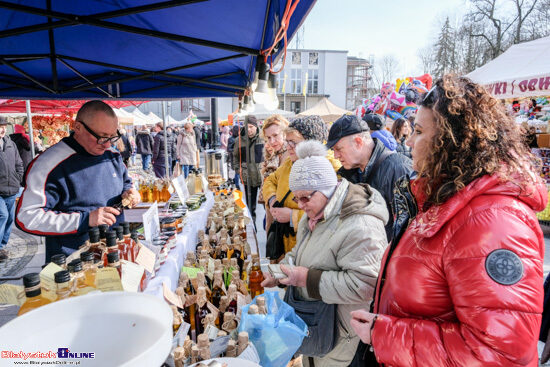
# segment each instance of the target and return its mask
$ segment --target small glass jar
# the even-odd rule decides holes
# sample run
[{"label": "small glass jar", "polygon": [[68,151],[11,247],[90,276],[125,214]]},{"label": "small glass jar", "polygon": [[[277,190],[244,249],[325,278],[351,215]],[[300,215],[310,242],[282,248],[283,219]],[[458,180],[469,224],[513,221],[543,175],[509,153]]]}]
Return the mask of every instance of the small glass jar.
[{"label": "small glass jar", "polygon": [[155,246],[158,246],[160,249],[158,256],[158,258],[160,261],[160,265],[162,265],[165,263],[167,255],[166,241],[161,239],[154,239],[152,243],[154,247]]},{"label": "small glass jar", "polygon": [[161,218],[159,219],[160,225],[161,230],[166,228],[175,227],[176,227],[176,218],[172,217],[174,216],[169,216],[167,217]]},{"label": "small glass jar", "polygon": [[175,220],[175,227],[177,228],[177,232],[180,233],[183,229],[183,215],[181,214],[177,214],[177,213],[173,215],[173,217]]},{"label": "small glass jar", "polygon": [[166,231],[162,233],[165,238],[166,236],[166,248],[167,246],[169,251],[173,250],[176,246],[177,241],[176,238],[176,232],[172,231]]}]

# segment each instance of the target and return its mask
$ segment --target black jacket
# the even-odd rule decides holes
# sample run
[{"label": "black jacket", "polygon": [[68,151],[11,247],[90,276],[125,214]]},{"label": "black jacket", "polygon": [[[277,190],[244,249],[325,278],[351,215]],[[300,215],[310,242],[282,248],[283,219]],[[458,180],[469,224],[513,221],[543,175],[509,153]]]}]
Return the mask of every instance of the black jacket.
[{"label": "black jacket", "polygon": [[3,146],[0,150],[0,196],[10,196],[18,193],[23,176],[24,169],[22,160],[21,159],[16,145],[10,138],[8,135],[1,139],[3,142]]},{"label": "black jacket", "polygon": [[259,135],[259,129],[255,136],[248,140],[248,151],[250,162],[250,180],[248,180],[248,172],[246,158],[247,151],[246,146],[246,134],[244,126],[240,133],[240,142],[237,138],[234,144],[232,155],[233,155],[233,166],[234,170],[239,170],[239,163],[241,167],[241,177],[246,186],[260,187],[263,179],[260,171],[261,163],[264,159],[263,154],[264,145],[263,141]]},{"label": "black jacket", "polygon": [[[390,215],[389,221],[385,227],[388,241],[392,239],[392,232],[394,213],[391,206],[393,199],[393,190],[396,182],[400,177],[412,174],[412,160],[401,154],[393,153],[389,155],[382,161],[377,164],[378,160],[387,149],[382,142],[375,138],[375,147],[363,174],[361,175],[358,168],[347,170],[342,167],[338,172],[340,176],[353,183],[367,183],[380,192],[384,198]],[[373,169],[377,166],[375,171]]]},{"label": "black jacket", "polygon": [[196,142],[197,149],[201,149],[201,132],[200,128],[196,125],[194,125],[193,128],[195,134]]},{"label": "black jacket", "polygon": [[128,138],[126,135],[122,135],[121,138],[122,142],[124,145],[124,151],[122,151],[120,152],[123,159],[127,159],[131,157],[132,153],[132,148]]},{"label": "black jacket", "polygon": [[135,141],[136,145],[137,153],[140,154],[153,154],[153,143],[154,145],[153,139],[151,135],[148,131],[139,131],[136,135]]},{"label": "black jacket", "polygon": [[403,137],[399,140],[397,140],[397,144],[396,151],[397,152],[404,155],[409,158],[412,159],[411,149],[410,147],[406,145],[406,141],[405,137]]},{"label": "black jacket", "polygon": [[165,156],[164,137],[164,133],[161,131],[156,134],[154,140],[153,153],[152,160],[153,164],[164,166],[165,164]]},{"label": "black jacket", "polygon": [[[32,156],[30,143],[21,133],[15,133],[10,135],[11,140],[14,142],[18,150],[21,159],[23,163],[24,172],[32,160]],[[36,144],[35,147],[36,150]],[[35,152],[38,153],[38,151]]]},{"label": "black jacket", "polygon": [[[171,160],[175,160],[177,159],[176,150],[176,143],[177,135],[173,133],[168,133],[167,131],[167,146],[169,155],[171,158]],[[163,134],[163,132],[160,133]]]}]

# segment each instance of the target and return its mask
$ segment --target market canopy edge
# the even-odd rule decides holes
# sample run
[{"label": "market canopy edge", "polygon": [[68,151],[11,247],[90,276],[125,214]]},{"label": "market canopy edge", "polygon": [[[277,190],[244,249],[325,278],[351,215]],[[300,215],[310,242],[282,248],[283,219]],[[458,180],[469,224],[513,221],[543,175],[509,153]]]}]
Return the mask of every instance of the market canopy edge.
[{"label": "market canopy edge", "polygon": [[[166,1],[136,0],[128,6],[122,1],[105,2],[100,0],[82,1],[46,1],[41,4],[35,1],[0,1],[0,99],[158,99],[194,97],[229,97],[244,93],[253,78],[256,60],[261,51],[270,47],[279,27],[288,2],[279,0],[188,0]],[[297,5],[289,24],[287,35],[290,40],[317,0],[293,0]],[[274,59],[283,52],[281,44],[274,54]]]}]

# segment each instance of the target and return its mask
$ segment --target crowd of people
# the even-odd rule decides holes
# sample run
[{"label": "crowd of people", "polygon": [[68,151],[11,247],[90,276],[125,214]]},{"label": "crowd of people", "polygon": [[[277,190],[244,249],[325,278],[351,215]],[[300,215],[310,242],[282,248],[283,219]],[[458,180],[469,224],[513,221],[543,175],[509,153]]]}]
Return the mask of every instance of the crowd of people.
[{"label": "crowd of people", "polygon": [[[246,190],[251,215],[256,223],[256,204],[265,205],[266,253],[272,263],[278,263],[286,278],[276,279],[266,272],[263,287],[284,286],[290,306],[297,300],[313,303],[322,312],[333,312],[334,317],[321,320],[329,325],[311,325],[307,342],[318,343],[303,358],[304,366],[536,366],[538,362],[537,344],[543,309],[543,276],[544,238],[535,213],[546,208],[548,191],[537,173],[538,162],[525,143],[521,130],[503,107],[484,88],[463,77],[445,75],[419,99],[416,117],[396,119],[388,130],[385,118],[377,114],[343,115],[329,127],[319,116],[300,116],[289,121],[277,114],[261,122],[249,115],[247,127],[223,127],[219,139],[222,149],[226,149],[236,185]],[[25,232],[46,236],[46,262],[56,253],[70,254],[86,241],[88,227],[103,224],[111,225],[124,219],[115,204],[123,197],[137,203],[139,196],[128,176],[127,166],[134,153],[141,155],[142,168],[162,177],[180,166],[185,177],[199,162],[198,150],[209,147],[218,140],[189,122],[182,128],[170,128],[165,137],[161,124],[139,130],[132,139],[119,129],[112,109],[101,101],[86,102],[77,115],[73,133],[40,155],[27,169],[26,185],[16,210],[14,206],[26,164],[14,142],[5,136],[6,122],[0,118],[0,230],[0,257],[13,221]],[[548,326],[540,335],[546,341]]]}]

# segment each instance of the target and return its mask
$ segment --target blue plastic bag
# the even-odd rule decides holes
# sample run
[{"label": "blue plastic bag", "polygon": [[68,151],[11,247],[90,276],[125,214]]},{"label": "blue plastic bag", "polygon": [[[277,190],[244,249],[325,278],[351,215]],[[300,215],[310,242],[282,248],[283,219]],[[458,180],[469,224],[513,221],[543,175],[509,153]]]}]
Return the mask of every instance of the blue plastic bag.
[{"label": "blue plastic bag", "polygon": [[276,367],[285,366],[291,359],[301,345],[304,338],[307,334],[307,326],[303,320],[296,315],[293,308],[281,300],[277,291],[267,291],[260,296],[265,297],[268,315],[248,315],[248,309],[251,304],[256,304],[256,298],[249,304],[243,307],[239,330],[248,332],[249,336],[249,340],[253,343],[257,350],[260,358],[260,365],[264,367]]}]

